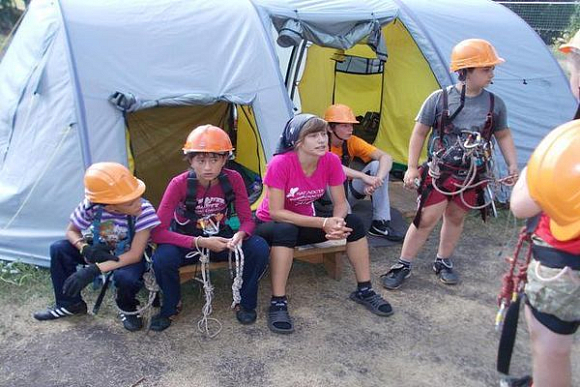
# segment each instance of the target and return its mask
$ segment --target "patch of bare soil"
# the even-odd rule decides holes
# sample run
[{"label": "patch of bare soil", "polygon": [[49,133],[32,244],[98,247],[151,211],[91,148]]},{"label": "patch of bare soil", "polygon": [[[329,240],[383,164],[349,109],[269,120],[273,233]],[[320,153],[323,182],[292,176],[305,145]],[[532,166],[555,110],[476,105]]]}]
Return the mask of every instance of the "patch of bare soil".
[{"label": "patch of bare soil", "polygon": [[[219,272],[213,275],[216,292],[213,315],[223,323],[223,331],[211,340],[196,330],[203,299],[197,286],[190,282],[184,285],[184,310],[170,328],[161,333],[125,332],[118,319],[110,295],[99,314],[40,323],[33,320],[30,313],[51,303],[51,294],[16,304],[2,300],[0,319],[0,386],[338,386],[424,386],[475,387],[499,385],[495,364],[498,336],[493,327],[500,279],[506,266],[502,258],[511,252],[515,243],[516,228],[504,219],[485,225],[476,216],[469,216],[464,234],[455,255],[455,264],[463,280],[458,286],[448,287],[438,282],[430,267],[436,251],[437,233],[428,241],[413,270],[413,275],[399,291],[390,292],[380,287],[379,275],[385,272],[398,256],[401,246],[371,248],[374,286],[394,305],[395,314],[387,318],[374,316],[347,298],[356,285],[353,273],[348,263],[341,281],[335,281],[326,276],[323,267],[296,262],[290,277],[288,291],[296,332],[287,336],[273,334],[267,329],[265,312],[270,294],[269,276],[261,280],[259,320],[252,326],[240,326],[230,310],[231,294],[227,272]],[[520,375],[530,372],[530,351],[523,313],[512,363],[512,373]],[[576,344],[573,357],[574,385],[580,385],[580,347]],[[84,292],[89,303],[94,302],[97,292],[90,290]]]}]

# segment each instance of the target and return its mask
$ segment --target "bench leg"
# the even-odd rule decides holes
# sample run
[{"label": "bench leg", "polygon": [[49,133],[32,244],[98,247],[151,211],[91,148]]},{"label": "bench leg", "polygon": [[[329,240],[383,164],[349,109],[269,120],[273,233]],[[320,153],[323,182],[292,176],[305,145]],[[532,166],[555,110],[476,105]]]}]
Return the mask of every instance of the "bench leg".
[{"label": "bench leg", "polygon": [[326,270],[329,276],[334,279],[338,281],[341,279],[343,266],[342,253],[338,253],[329,253],[323,254],[323,263]]}]

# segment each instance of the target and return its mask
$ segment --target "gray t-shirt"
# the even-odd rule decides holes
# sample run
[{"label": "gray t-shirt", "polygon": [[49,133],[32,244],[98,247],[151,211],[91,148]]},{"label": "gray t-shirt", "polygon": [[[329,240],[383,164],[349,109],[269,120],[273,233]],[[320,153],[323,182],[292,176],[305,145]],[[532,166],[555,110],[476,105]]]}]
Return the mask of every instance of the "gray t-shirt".
[{"label": "gray t-shirt", "polygon": [[[482,132],[490,107],[490,92],[484,89],[479,95],[472,97],[466,96],[464,107],[455,118],[452,122],[455,128],[459,130],[475,131]],[[430,95],[424,102],[415,120],[416,121],[433,128],[429,141],[429,149],[430,149],[437,126],[437,121],[442,113],[443,107],[442,94],[442,90],[437,90]],[[493,126],[492,133],[503,130],[508,129],[506,106],[502,99],[494,94],[494,101]],[[448,95],[448,104],[449,116],[453,115],[460,105],[460,91],[454,86],[447,87]],[[457,135],[451,134],[446,134],[444,138],[444,144],[452,144],[457,140]]]}]

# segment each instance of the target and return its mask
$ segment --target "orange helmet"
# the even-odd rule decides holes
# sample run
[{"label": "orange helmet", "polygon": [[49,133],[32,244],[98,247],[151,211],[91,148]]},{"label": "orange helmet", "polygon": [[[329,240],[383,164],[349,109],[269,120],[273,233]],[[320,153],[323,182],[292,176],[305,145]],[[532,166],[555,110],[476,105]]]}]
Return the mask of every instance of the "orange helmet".
[{"label": "orange helmet", "polygon": [[505,62],[505,59],[499,57],[495,49],[488,41],[481,39],[466,39],[457,44],[453,49],[451,55],[451,60],[450,69],[453,72],[463,69],[478,67],[484,67],[493,66]]},{"label": "orange helmet", "polygon": [[356,119],[351,108],[346,105],[340,104],[335,104],[330,106],[326,109],[324,118],[326,122],[333,123],[353,123],[351,124],[360,123]]},{"label": "orange helmet", "polygon": [[146,187],[142,181],[134,177],[132,173],[124,166],[118,163],[112,162],[100,162],[92,165],[86,170],[84,178],[85,192],[85,196],[91,203],[108,204],[118,204],[128,202],[138,198],[144,193]]},{"label": "orange helmet", "polygon": [[580,120],[574,120],[560,126],[548,134],[540,143],[533,153],[528,164],[526,176],[530,195],[550,218],[550,229],[555,238],[562,241],[572,240],[580,235]]},{"label": "orange helmet", "polygon": [[569,42],[560,46],[559,49],[562,52],[567,54],[573,51],[576,51],[580,53],[580,30],[576,32],[576,33],[569,41]]},{"label": "orange helmet", "polygon": [[209,124],[200,126],[192,130],[188,136],[183,148],[182,147],[184,154],[195,152],[216,153],[223,153],[230,152],[234,150],[230,139],[227,133],[218,127]]}]

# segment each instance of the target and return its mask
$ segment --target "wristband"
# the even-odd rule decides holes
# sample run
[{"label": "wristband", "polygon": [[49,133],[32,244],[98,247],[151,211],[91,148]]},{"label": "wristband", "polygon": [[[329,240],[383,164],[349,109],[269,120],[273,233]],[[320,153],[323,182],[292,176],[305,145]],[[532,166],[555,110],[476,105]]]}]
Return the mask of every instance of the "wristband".
[{"label": "wristband", "polygon": [[76,244],[82,241],[86,241],[85,240],[84,236],[81,236],[81,237],[77,239],[72,242],[73,246],[74,246],[78,245]]},{"label": "wristband", "polygon": [[327,222],[329,218],[324,218],[323,225],[322,224],[322,229],[324,229]]}]

